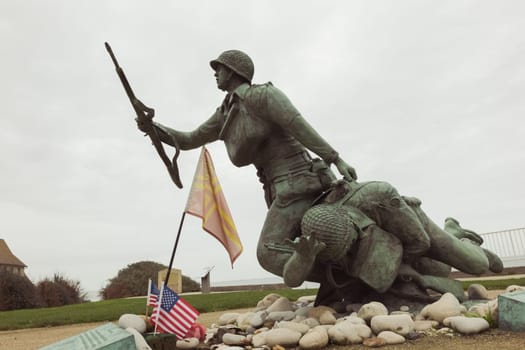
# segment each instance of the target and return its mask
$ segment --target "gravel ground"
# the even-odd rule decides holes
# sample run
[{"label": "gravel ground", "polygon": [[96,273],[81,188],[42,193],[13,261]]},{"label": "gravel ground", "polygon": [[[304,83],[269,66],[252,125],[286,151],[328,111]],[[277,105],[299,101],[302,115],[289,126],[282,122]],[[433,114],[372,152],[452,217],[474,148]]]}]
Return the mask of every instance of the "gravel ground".
[{"label": "gravel ground", "polygon": [[[463,350],[525,350],[525,333],[519,333],[505,332],[498,329],[472,336],[426,336],[412,341],[408,341],[401,345],[390,345],[384,348],[388,350],[442,350],[446,349]],[[27,350],[36,349],[94,328],[105,323],[104,321],[99,323],[92,323],[53,327],[27,329],[11,331],[4,331],[0,332],[0,350]],[[198,320],[198,322],[208,326],[217,321],[220,315],[226,311],[216,312],[201,314]],[[371,348],[361,345],[354,345],[350,346],[329,346],[326,350],[368,350]],[[253,308],[230,310],[226,312],[244,312],[251,311]],[[497,294],[497,291],[490,294]]]}]

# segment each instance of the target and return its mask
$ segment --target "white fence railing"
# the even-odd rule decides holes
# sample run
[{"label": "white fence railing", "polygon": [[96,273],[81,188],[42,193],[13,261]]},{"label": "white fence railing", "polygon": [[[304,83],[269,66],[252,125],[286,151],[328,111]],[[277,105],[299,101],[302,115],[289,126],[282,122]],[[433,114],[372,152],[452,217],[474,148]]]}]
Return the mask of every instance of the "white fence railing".
[{"label": "white fence railing", "polygon": [[483,247],[492,251],[498,255],[503,261],[505,267],[521,266],[525,266],[525,228],[519,228],[502,231],[492,232],[481,234],[484,240]]}]

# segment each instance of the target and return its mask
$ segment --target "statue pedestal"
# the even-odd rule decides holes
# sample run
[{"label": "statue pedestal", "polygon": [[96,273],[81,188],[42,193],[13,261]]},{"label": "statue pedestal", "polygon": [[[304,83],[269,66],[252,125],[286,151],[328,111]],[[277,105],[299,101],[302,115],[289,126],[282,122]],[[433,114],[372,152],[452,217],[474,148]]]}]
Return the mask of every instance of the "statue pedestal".
[{"label": "statue pedestal", "polygon": [[135,349],[136,347],[133,335],[112,323],[108,323],[80,334],[41,348],[41,350],[69,350],[73,349],[78,350],[124,350]]},{"label": "statue pedestal", "polygon": [[498,307],[499,329],[518,332],[525,332],[525,291],[517,291],[515,292],[502,294],[498,296]]}]

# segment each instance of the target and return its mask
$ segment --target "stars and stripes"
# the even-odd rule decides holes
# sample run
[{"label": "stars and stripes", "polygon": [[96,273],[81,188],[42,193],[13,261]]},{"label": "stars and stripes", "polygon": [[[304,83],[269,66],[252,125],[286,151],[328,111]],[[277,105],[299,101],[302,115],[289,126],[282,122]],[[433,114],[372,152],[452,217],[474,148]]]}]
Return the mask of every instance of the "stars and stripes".
[{"label": "stars and stripes", "polygon": [[164,286],[159,296],[160,306],[158,301],[155,305],[152,314],[152,321],[160,332],[167,333],[174,333],[180,339],[184,338],[184,337],[195,322],[200,313],[175,292],[166,286]]},{"label": "stars and stripes", "polygon": [[149,280],[148,291],[147,302],[147,306],[156,306],[157,304],[160,293],[160,291],[157,287],[155,283],[150,280],[152,279]]}]

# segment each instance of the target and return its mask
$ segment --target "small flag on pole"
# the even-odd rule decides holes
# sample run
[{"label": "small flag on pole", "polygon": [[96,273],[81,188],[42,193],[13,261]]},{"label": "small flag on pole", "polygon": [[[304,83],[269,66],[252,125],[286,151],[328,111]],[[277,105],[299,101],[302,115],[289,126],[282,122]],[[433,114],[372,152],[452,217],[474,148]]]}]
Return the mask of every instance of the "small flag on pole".
[{"label": "small flag on pole", "polygon": [[200,313],[175,292],[168,287],[163,285],[162,292],[159,297],[159,301],[155,306],[152,313],[152,322],[156,325],[155,329],[165,333],[174,333],[180,339],[184,338],[188,331],[193,325]]},{"label": "small flag on pole", "polygon": [[215,171],[211,157],[207,149],[203,146],[201,153],[187,203],[185,211],[187,213],[201,218],[203,229],[219,240],[228,252],[232,265],[243,250],[237,231],[217,177]]},{"label": "small flag on pole", "polygon": [[147,302],[147,306],[156,306],[157,304],[160,293],[160,291],[157,287],[154,282],[152,282],[150,278],[148,281],[148,291]]}]

